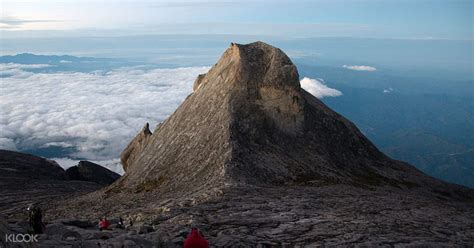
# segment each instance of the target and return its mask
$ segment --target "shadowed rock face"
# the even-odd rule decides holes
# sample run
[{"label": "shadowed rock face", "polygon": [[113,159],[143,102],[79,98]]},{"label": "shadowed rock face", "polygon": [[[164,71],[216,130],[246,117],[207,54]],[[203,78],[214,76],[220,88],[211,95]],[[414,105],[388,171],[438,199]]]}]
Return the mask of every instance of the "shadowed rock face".
[{"label": "shadowed rock face", "polygon": [[87,161],[80,161],[78,165],[71,167],[66,170],[66,175],[69,180],[90,181],[104,186],[112,184],[115,181],[120,177],[120,175],[101,166],[97,164]]},{"label": "shadowed rock face", "polygon": [[31,155],[12,151],[4,150],[0,150],[0,177],[6,180],[8,179],[17,178],[35,179],[44,180],[65,180],[64,170],[54,161]]}]

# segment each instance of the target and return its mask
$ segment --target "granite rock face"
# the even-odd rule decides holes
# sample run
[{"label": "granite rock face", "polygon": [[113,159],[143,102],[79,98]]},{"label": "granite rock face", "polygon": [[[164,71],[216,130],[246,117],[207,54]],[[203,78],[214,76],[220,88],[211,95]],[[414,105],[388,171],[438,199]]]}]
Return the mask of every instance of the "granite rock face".
[{"label": "granite rock face", "polygon": [[300,86],[297,68],[281,50],[261,42],[257,42],[246,45],[233,44],[224,53],[218,62],[205,74],[199,75],[195,83],[193,92],[166,121],[156,127],[152,135],[146,125],[125,149],[121,156],[126,174],[109,188],[109,192],[158,192],[162,195],[171,194],[190,195],[215,194],[226,188],[241,184],[260,185],[305,184],[328,184],[339,183],[363,186],[392,186],[400,188],[417,187],[438,187],[440,191],[450,190],[447,185],[425,175],[410,165],[390,159],[378,150],[351,122],[334,112]]}]

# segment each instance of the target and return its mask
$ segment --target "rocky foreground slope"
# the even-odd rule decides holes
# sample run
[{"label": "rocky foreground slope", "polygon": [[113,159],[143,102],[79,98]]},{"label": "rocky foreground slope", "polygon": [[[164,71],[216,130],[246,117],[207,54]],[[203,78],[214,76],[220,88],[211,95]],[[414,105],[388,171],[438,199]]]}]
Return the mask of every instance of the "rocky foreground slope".
[{"label": "rocky foreground slope", "polygon": [[300,87],[298,71],[291,61],[281,50],[261,42],[246,45],[232,44],[208,73],[197,76],[193,91],[170,117],[151,131],[147,124],[130,143],[121,156],[125,174],[111,185],[93,193],[49,206],[52,210],[47,217],[55,226],[77,233],[76,238],[66,239],[49,234],[42,237],[43,244],[93,244],[98,242],[100,235],[90,227],[65,224],[58,219],[80,219],[94,222],[99,216],[122,217],[135,223],[134,227],[124,230],[113,230],[99,242],[120,245],[153,245],[182,246],[183,236],[191,226],[197,226],[214,246],[249,246],[264,245],[285,246],[306,245],[310,246],[363,244],[371,246],[414,245],[474,245],[474,192],[469,189],[437,180],[424,174],[408,164],[390,159],[382,153],[349,121],[328,108],[320,101]]}]

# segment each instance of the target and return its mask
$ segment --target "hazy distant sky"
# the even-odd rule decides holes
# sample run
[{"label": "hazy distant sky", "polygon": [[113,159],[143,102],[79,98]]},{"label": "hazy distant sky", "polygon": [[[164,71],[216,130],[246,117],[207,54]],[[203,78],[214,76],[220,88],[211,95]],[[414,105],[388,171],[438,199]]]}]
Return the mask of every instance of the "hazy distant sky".
[{"label": "hazy distant sky", "polygon": [[250,34],[301,37],[328,36],[423,39],[473,39],[473,1],[443,0],[354,0],[340,1],[336,0],[292,1],[252,1],[248,0],[224,1],[200,1],[184,0],[178,1],[132,0],[2,0],[0,27],[2,35],[6,37],[22,36],[26,34],[38,36],[55,34],[77,36],[95,35],[160,34]]}]

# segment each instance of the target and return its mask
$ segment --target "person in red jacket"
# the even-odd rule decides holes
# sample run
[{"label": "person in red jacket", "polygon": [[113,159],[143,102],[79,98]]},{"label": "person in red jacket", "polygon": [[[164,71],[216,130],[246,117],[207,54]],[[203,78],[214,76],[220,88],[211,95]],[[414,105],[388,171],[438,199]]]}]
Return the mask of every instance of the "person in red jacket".
[{"label": "person in red jacket", "polygon": [[191,232],[187,237],[184,242],[184,248],[208,248],[209,246],[208,241],[203,237],[202,237],[197,228],[192,228]]},{"label": "person in red jacket", "polygon": [[108,228],[110,225],[109,221],[105,218],[107,217],[103,217],[103,218],[99,220],[99,229],[100,231],[108,229]]}]

